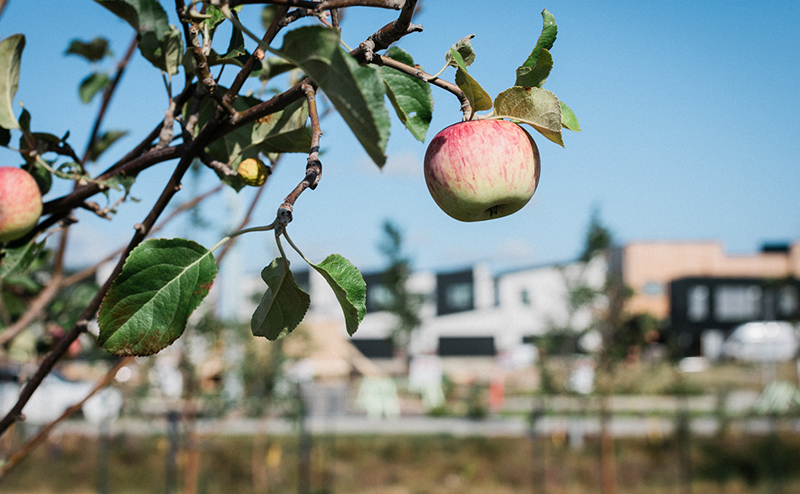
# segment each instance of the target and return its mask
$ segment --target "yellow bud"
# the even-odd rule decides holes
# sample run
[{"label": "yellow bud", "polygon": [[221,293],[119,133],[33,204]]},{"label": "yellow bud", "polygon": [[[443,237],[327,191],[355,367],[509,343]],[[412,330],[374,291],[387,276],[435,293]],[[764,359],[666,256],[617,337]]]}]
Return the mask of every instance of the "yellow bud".
[{"label": "yellow bud", "polygon": [[261,160],[253,158],[249,158],[244,160],[240,163],[237,171],[241,179],[246,185],[255,186],[261,186],[265,183],[270,171],[269,169]]}]

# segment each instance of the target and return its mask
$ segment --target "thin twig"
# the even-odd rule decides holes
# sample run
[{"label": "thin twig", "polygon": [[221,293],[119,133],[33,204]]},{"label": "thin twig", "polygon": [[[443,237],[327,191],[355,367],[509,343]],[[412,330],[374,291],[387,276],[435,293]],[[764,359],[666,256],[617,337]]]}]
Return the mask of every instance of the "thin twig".
[{"label": "thin twig", "polygon": [[315,98],[315,89],[310,83],[303,83],[302,89],[308,101],[309,115],[312,126],[312,139],[311,146],[306,168],[306,174],[302,181],[285,197],[284,201],[278,210],[278,222],[279,228],[275,229],[280,234],[288,223],[292,221],[293,208],[297,199],[304,190],[309,189],[315,189],[318,184],[321,177],[322,169],[322,165],[319,159],[319,149],[322,132],[320,127]]},{"label": "thin twig", "polygon": [[69,407],[57,418],[39,430],[37,434],[31,438],[5,461],[0,468],[0,479],[4,478],[10,471],[14,468],[37,446],[45,439],[46,439],[55,427],[64,420],[80,410],[86,402],[98,392],[110,384],[120,369],[129,363],[133,361],[133,357],[126,357],[118,361],[107,373],[104,377],[99,380],[88,394],[79,402]]},{"label": "thin twig", "polygon": [[82,167],[87,162],[93,151],[99,130],[106,113],[109,104],[119,82],[133,54],[138,43],[138,36],[134,36],[127,50],[125,55],[119,62],[116,69],[116,73],[108,86],[104,90],[100,109],[91,132],[85,153],[79,163]]},{"label": "thin twig", "polygon": [[[265,51],[259,44],[237,75],[224,97],[225,101],[232,104],[245,82],[257,65],[261,63],[265,56]],[[261,42],[268,45],[274,39],[282,25],[282,20],[288,11],[288,7],[280,7],[277,11],[275,16],[266,32],[262,38]]]},{"label": "thin twig", "polygon": [[450,82],[435,76],[429,74],[416,67],[413,67],[388,57],[382,55],[373,59],[373,63],[390,67],[448,91],[455,95],[459,100],[462,106],[461,111],[467,119],[472,113],[472,109],[469,100],[462,90],[456,85]]}]

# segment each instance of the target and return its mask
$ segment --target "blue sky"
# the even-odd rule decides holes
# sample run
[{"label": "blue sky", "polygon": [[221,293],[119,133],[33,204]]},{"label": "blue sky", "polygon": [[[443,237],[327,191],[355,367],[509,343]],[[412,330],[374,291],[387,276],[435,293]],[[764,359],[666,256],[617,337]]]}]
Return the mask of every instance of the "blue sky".
[{"label": "blue sky", "polygon": [[[440,69],[448,46],[470,33],[478,57],[469,71],[493,97],[513,84],[515,69],[524,61],[541,31],[541,10],[546,7],[555,17],[560,33],[552,51],[555,67],[545,86],[570,105],[579,118],[583,133],[566,132],[564,149],[536,135],[543,163],[540,185],[532,201],[520,212],[502,219],[476,223],[459,223],[440,211],[428,194],[421,171],[425,147],[438,130],[461,119],[458,102],[452,95],[433,87],[434,117],[425,144],[416,140],[393,118],[386,168],[378,170],[337,115],[323,121],[324,174],[317,190],[304,193],[297,202],[290,234],[308,257],[317,262],[332,252],[340,253],[365,270],[381,268],[383,261],[377,249],[383,221],[390,218],[404,231],[407,250],[418,268],[451,269],[482,259],[498,269],[568,260],[578,255],[592,210],[597,208],[619,242],[668,239],[719,240],[733,253],[756,251],[763,242],[800,239],[800,139],[795,121],[800,112],[798,52],[800,42],[800,3],[793,1],[755,3],[735,1],[608,2],[586,1],[495,2],[427,0],[416,20],[425,31],[407,36],[398,44],[430,73]],[[92,1],[61,2],[12,0],[0,20],[0,37],[23,31],[27,36],[17,97],[33,115],[33,130],[62,135],[69,129],[73,146],[81,153],[100,101],[81,105],[76,87],[92,68],[83,59],[62,55],[70,40],[106,36],[118,57],[123,54],[133,34],[129,26]],[[159,121],[167,105],[161,75],[137,53],[111,106],[104,128],[130,130],[94,169],[95,174],[120,157]],[[80,212],[69,258],[73,265],[83,264],[128,241],[134,223],[141,222],[171,170],[167,164],[142,174],[132,191],[140,203],[127,202],[112,223]],[[201,209],[213,225],[205,230],[178,223],[163,235],[192,237],[207,246],[215,244],[255,191],[219,196]],[[270,224],[282,199],[301,178],[305,157],[290,154],[279,166],[258,209],[254,224]],[[343,39],[353,47],[397,13],[356,7],[343,20]],[[242,240],[244,269],[259,270],[276,255],[270,234],[251,234]],[[197,180],[187,178],[180,200],[211,187],[213,177],[207,172]],[[242,18],[260,32],[259,6],[245,7]],[[20,164],[14,153],[2,150],[3,164]],[[69,190],[65,183],[45,199]],[[453,80],[452,68],[442,76]]]}]

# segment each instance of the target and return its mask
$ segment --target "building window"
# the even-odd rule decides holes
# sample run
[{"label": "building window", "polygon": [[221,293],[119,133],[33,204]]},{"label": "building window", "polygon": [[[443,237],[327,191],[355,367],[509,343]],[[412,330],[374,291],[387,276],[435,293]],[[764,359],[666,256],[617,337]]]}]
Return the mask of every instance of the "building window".
[{"label": "building window", "polygon": [[391,339],[387,338],[352,338],[350,341],[362,354],[369,358],[392,358],[394,355],[393,345]]},{"label": "building window", "polygon": [[785,286],[780,291],[778,297],[778,309],[780,316],[792,319],[797,317],[800,304],[798,293],[798,289],[794,286]]},{"label": "building window", "polygon": [[687,294],[687,316],[689,321],[696,322],[702,321],[707,319],[709,315],[709,289],[705,286],[700,285],[690,288]]},{"label": "building window", "polygon": [[532,305],[529,291],[527,289],[523,289],[520,293],[520,300],[522,304],[523,305],[528,306]]},{"label": "building window", "polygon": [[375,312],[387,310],[392,306],[393,300],[393,296],[391,292],[384,282],[382,272],[363,275],[366,285],[366,306],[368,312]]},{"label": "building window", "polygon": [[437,274],[437,314],[441,315],[472,310],[474,307],[474,295],[472,270],[459,272],[442,274]]},{"label": "building window", "polygon": [[448,286],[446,290],[446,302],[449,307],[458,311],[468,310],[472,308],[472,298],[473,294],[471,283],[460,283]]},{"label": "building window", "polygon": [[728,321],[744,321],[758,319],[761,314],[761,301],[762,291],[760,287],[751,285],[731,285],[729,286],[721,286],[715,290],[715,301],[714,315],[716,320],[725,322]]},{"label": "building window", "polygon": [[440,337],[438,353],[441,356],[494,356],[496,353],[494,341],[494,337]]}]

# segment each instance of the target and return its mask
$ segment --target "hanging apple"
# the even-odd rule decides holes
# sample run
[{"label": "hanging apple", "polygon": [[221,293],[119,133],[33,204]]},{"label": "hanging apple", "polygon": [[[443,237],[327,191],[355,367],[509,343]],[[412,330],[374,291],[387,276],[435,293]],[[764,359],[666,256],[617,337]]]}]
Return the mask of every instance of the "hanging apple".
[{"label": "hanging apple", "polygon": [[0,167],[0,243],[14,240],[26,235],[37,223],[42,211],[42,200],[40,191],[35,180],[28,172],[16,167]]},{"label": "hanging apple", "polygon": [[462,122],[446,127],[433,138],[427,150],[424,161],[424,170],[427,186],[435,202],[448,215],[458,220],[468,222],[499,218],[516,212],[528,203],[536,190],[540,174],[540,158],[537,146],[531,136],[517,124],[504,120],[485,119]]}]

